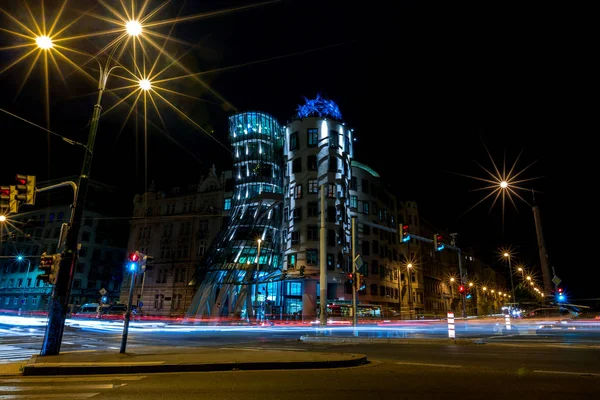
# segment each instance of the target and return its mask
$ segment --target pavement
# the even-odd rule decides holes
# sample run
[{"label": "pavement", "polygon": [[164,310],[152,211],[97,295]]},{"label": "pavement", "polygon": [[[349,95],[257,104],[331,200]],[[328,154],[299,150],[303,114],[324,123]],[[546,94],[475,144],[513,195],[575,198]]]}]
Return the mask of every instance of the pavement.
[{"label": "pavement", "polygon": [[365,354],[332,353],[286,350],[275,350],[227,348],[187,348],[174,347],[145,347],[121,354],[117,350],[105,351],[83,351],[65,352],[55,356],[32,356],[30,360],[25,362],[0,365],[0,375],[67,375],[181,372],[247,370],[339,368],[357,366],[369,363]]}]

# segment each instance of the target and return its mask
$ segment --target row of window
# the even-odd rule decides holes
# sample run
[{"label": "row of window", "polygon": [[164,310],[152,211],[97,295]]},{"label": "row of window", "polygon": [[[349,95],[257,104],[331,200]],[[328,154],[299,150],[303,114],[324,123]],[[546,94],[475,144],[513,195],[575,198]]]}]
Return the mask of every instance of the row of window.
[{"label": "row of window", "polygon": [[[308,128],[306,132],[306,147],[317,147],[319,140],[319,130],[316,128]],[[330,130],[328,135],[328,143],[329,147],[340,148],[342,147],[340,143],[340,134],[336,131]],[[289,151],[294,151],[299,149],[299,131],[294,132],[290,133],[289,142]],[[343,137],[344,139],[344,144],[343,149],[348,153],[350,149],[350,139],[347,135]]]}]

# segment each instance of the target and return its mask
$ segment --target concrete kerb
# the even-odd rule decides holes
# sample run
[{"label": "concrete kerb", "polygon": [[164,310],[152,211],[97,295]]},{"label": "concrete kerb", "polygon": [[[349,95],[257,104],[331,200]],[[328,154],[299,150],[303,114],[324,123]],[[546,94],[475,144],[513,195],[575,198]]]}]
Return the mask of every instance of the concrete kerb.
[{"label": "concrete kerb", "polygon": [[368,363],[367,355],[362,354],[353,354],[351,359],[312,361],[293,361],[285,362],[281,361],[251,362],[194,363],[163,363],[157,362],[138,365],[133,364],[125,365],[95,365],[91,363],[64,364],[58,363],[50,365],[35,365],[38,356],[32,356],[28,363],[23,367],[23,375],[29,376],[52,375],[74,375],[97,374],[120,374],[143,373],[190,372],[232,371],[239,370],[272,370],[342,368],[360,366]]},{"label": "concrete kerb", "polygon": [[474,345],[485,344],[481,339],[465,339],[435,338],[412,338],[408,339],[404,338],[372,338],[350,337],[338,337],[316,336],[301,336],[300,340],[306,342],[337,343],[345,344],[358,343],[371,343],[410,344],[462,345]]}]

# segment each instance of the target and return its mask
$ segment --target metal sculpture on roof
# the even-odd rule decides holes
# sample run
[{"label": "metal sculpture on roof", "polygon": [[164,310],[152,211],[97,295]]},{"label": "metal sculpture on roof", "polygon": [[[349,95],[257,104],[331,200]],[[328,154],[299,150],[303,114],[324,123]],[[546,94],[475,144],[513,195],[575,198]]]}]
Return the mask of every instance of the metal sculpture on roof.
[{"label": "metal sculpture on roof", "polygon": [[319,93],[314,100],[310,100],[305,97],[304,98],[306,102],[304,105],[299,105],[297,110],[298,112],[297,114],[298,118],[302,118],[309,117],[313,116],[324,117],[328,116],[338,120],[342,120],[342,116],[338,106],[334,101],[323,99]]}]

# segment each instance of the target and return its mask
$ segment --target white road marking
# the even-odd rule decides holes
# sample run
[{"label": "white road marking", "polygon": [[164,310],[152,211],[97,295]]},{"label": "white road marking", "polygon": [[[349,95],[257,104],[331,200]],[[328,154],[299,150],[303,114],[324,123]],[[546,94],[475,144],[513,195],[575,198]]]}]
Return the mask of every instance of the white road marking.
[{"label": "white road marking", "polygon": [[14,378],[0,379],[0,383],[19,383],[52,382],[63,383],[84,381],[88,382],[107,381],[136,381],[141,380],[147,377],[142,375],[140,376],[118,375],[112,376],[68,376],[46,377],[36,377]]},{"label": "white road marking", "polygon": [[535,370],[532,372],[536,373],[557,374],[573,375],[588,376],[600,376],[600,374],[598,373],[577,372],[563,371],[557,371],[539,370]]},{"label": "white road marking", "polygon": [[109,366],[132,365],[160,365],[165,363],[165,361],[149,361],[145,362],[141,361],[138,362],[124,361],[122,362],[72,362],[50,363],[38,363],[34,364],[34,367],[41,366],[39,367],[58,366],[99,366]]},{"label": "white road marking", "polygon": [[459,365],[439,364],[420,363],[404,362],[396,362],[396,364],[403,365],[423,366],[428,367],[432,367],[451,368],[460,368],[463,366]]},{"label": "white road marking", "polygon": [[[0,387],[0,392],[13,392],[36,391],[58,391],[66,389],[64,387],[56,386],[48,385],[50,386],[4,386]],[[72,391],[85,390],[91,390],[112,389],[122,387],[127,385],[126,383],[120,384],[102,384],[80,385],[71,385],[67,388]]]},{"label": "white road marking", "polygon": [[73,393],[67,394],[63,393],[49,394],[38,394],[0,395],[0,400],[29,400],[42,399],[40,400],[55,399],[65,400],[74,399],[86,399],[100,394],[100,391],[95,393]]}]

